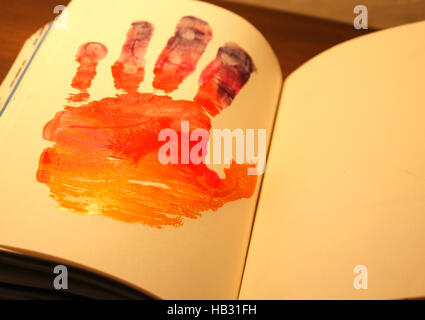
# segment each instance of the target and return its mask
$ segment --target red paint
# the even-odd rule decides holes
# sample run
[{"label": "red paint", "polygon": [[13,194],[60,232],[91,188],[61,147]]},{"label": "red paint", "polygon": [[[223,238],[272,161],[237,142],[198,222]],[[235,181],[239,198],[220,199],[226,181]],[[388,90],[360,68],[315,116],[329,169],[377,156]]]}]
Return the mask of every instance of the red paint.
[{"label": "red paint", "polygon": [[255,67],[249,55],[240,47],[236,44],[232,43],[227,43],[220,48],[215,59],[203,70],[199,81],[200,87],[194,101],[204,106],[207,112],[213,116],[217,115],[219,112],[230,105],[236,95],[248,80]]},{"label": "red paint", "polygon": [[96,42],[91,42],[81,45],[77,53],[76,60],[79,64],[76,75],[74,77],[71,84],[72,87],[81,91],[81,94],[71,95],[70,96],[69,100],[74,101],[82,101],[88,98],[87,90],[90,86],[93,79],[96,75],[96,69],[98,62],[106,56],[107,52],[107,48],[103,44]]},{"label": "red paint", "polygon": [[164,91],[168,93],[178,88],[179,84],[190,74],[195,70],[198,61],[212,37],[212,31],[209,25],[204,21],[194,17],[186,16],[181,19],[176,28],[174,36],[169,39],[167,45],[161,53],[155,65],[153,87]]},{"label": "red paint", "polygon": [[[139,22],[132,25],[121,55],[112,68],[117,88],[124,89],[127,93],[83,104],[77,107],[67,106],[45,125],[42,137],[53,144],[44,150],[40,158],[36,179],[49,187],[50,195],[60,207],[79,214],[100,215],[127,222],[138,222],[157,228],[182,225],[185,218],[198,218],[204,211],[216,210],[228,202],[251,197],[255,189],[257,177],[247,174],[248,165],[232,164],[225,172],[225,179],[203,164],[161,164],[158,159],[158,150],[163,142],[158,141],[158,133],[165,128],[173,128],[181,139],[181,121],[189,121],[189,134],[199,128],[211,130],[211,115],[228,106],[249,77],[253,69],[252,61],[244,51],[232,44],[220,49],[216,59],[205,69],[200,80],[201,86],[195,101],[174,100],[170,97],[136,92],[138,85],[143,79],[141,71],[144,67],[144,56],[152,29],[148,22]],[[159,87],[168,92],[193,70],[211,35],[208,25],[199,19],[186,17],[179,22],[175,37],[179,38],[184,30],[202,31],[197,43],[171,39],[158,60],[156,74]],[[80,47],[76,60],[81,63],[71,85],[81,93],[73,96],[73,101],[88,99],[88,90],[95,75],[98,61],[106,55],[106,47],[98,43],[89,43]],[[169,57],[175,53],[181,57],[179,63],[169,64]],[[168,47],[177,40],[176,52]],[[133,65],[138,71],[134,73],[127,72]],[[192,141],[188,144],[190,150],[197,142]],[[226,57],[233,51],[235,58]],[[223,94],[223,85],[227,91]]]},{"label": "red paint", "polygon": [[132,23],[132,26],[127,33],[126,40],[122,48],[121,55],[111,68],[114,79],[115,88],[124,90],[127,92],[136,92],[140,83],[144,80],[145,54],[153,33],[153,26],[148,22],[142,21]]}]

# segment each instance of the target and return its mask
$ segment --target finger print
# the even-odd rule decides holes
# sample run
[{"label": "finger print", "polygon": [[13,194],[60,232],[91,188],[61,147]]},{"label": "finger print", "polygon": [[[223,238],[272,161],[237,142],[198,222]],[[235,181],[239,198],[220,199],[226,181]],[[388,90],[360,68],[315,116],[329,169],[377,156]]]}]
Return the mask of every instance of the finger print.
[{"label": "finger print", "polygon": [[236,95],[248,80],[255,67],[249,55],[240,47],[234,43],[227,43],[219,49],[216,57],[203,71],[199,79],[200,87],[194,101],[203,106],[209,114],[213,116],[217,115],[220,111],[229,106],[232,102]]},{"label": "finger print", "polygon": [[117,89],[122,89],[128,92],[136,92],[140,83],[144,80],[145,54],[153,33],[153,25],[145,21],[140,21],[138,22],[133,22],[132,25],[127,34],[126,40],[122,48],[121,55],[111,68],[114,79],[114,84]]},{"label": "finger print", "polygon": [[175,33],[173,37],[169,39],[167,44],[156,62],[154,71],[155,77],[153,83],[153,87],[168,92],[175,90],[184,79],[195,70],[196,65],[212,37],[212,31],[209,25],[204,21],[191,16],[187,16],[182,18],[177,25]]},{"label": "finger print", "polygon": [[106,56],[107,52],[107,48],[102,44],[98,42],[89,42],[79,47],[76,57],[76,61],[80,64],[74,77],[71,84],[72,87],[81,91],[79,94],[71,95],[69,100],[74,101],[82,101],[86,100],[89,96],[87,90],[90,86],[93,79],[96,75],[96,70],[98,62]]}]

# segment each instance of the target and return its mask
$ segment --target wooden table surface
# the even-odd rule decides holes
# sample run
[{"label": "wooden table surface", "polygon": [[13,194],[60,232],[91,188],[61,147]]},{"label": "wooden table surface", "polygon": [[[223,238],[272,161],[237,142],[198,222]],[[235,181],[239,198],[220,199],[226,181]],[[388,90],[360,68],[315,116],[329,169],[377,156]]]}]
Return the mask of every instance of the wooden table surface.
[{"label": "wooden table surface", "polygon": [[[261,8],[216,0],[208,0],[208,2],[219,5],[232,11],[245,18],[258,28],[270,43],[279,59],[284,76],[287,75],[307,60],[328,48],[343,41],[365,34],[375,30],[356,30],[350,25]],[[4,78],[16,57],[25,40],[40,27],[55,18],[53,8],[57,5],[66,5],[70,0],[0,0],[0,41],[1,45],[0,56],[0,82]]]}]

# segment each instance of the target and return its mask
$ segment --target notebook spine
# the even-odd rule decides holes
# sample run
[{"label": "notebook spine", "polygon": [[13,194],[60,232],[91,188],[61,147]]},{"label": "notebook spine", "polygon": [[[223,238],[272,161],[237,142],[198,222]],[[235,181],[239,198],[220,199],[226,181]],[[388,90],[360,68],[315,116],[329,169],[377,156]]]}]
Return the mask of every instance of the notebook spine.
[{"label": "notebook spine", "polygon": [[47,24],[41,28],[30,37],[26,40],[13,64],[8,73],[4,79],[0,87],[0,117],[2,116],[8,104],[12,98],[14,93],[17,89],[26,71],[30,65],[40,46],[51,26],[51,24]]}]

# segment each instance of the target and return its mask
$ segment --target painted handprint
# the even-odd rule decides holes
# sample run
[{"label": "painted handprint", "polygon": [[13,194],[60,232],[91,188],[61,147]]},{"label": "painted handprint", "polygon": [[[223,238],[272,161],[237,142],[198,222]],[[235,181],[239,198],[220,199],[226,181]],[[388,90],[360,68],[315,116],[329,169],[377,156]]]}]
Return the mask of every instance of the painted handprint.
[{"label": "painted handprint", "polygon": [[[153,25],[145,21],[133,22],[125,38],[121,54],[111,68],[115,87],[122,93],[96,101],[90,101],[88,90],[96,74],[97,66],[107,54],[107,47],[101,43],[91,42],[81,45],[75,59],[80,64],[70,86],[79,91],[69,96],[69,104],[46,124],[43,131],[43,138],[54,143],[42,152],[37,173],[37,180],[47,185],[51,196],[60,208],[80,214],[96,214],[127,222],[138,222],[152,227],[181,226],[186,218],[198,218],[204,211],[216,210],[228,202],[251,197],[256,185],[256,176],[247,174],[248,164],[232,164],[225,171],[225,177],[221,178],[204,163],[196,164],[161,164],[158,160],[158,151],[161,146],[157,136],[163,128],[171,128],[181,135],[181,121],[190,122],[190,132],[198,128],[210,131],[211,127],[211,118],[230,105],[237,94],[248,80],[255,67],[249,55],[235,43],[227,43],[220,47],[214,60],[207,65],[200,75],[198,90],[193,100],[173,100],[170,96],[137,92],[139,85],[144,79],[146,61],[144,57],[154,32]],[[155,64],[153,87],[168,93],[176,90],[186,77],[192,73],[212,37],[212,31],[207,22],[187,15],[179,21],[174,34],[168,41]]]}]

